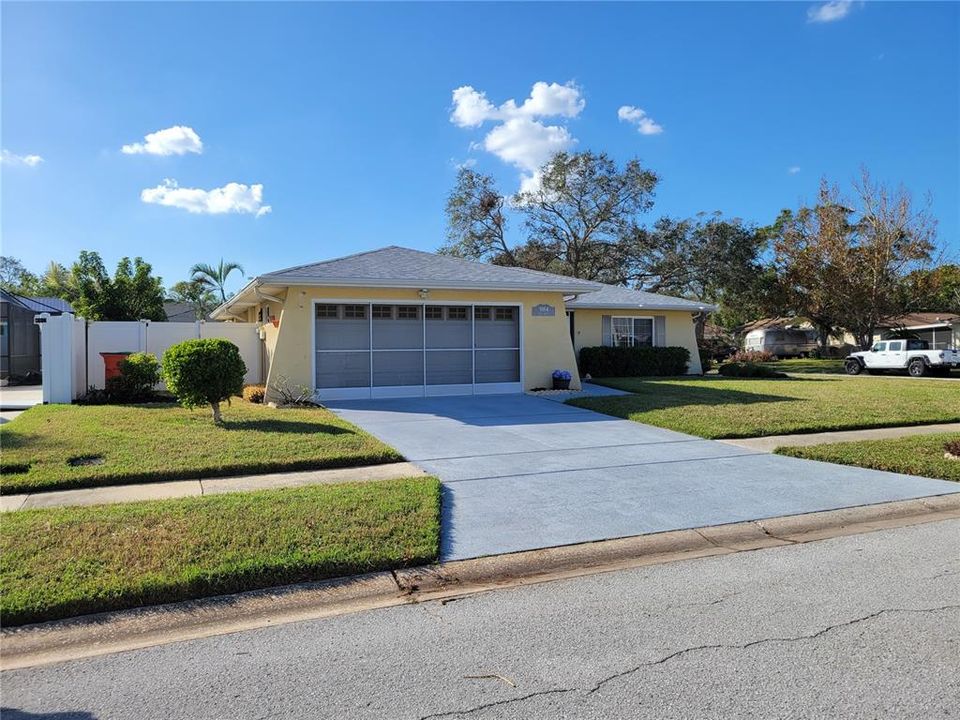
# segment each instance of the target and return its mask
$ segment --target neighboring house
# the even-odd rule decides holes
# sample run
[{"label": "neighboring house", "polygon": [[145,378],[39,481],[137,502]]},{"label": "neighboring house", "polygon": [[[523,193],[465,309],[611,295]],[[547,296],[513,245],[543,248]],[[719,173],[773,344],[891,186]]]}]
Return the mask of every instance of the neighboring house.
[{"label": "neighboring house", "polygon": [[[492,265],[394,246],[260,275],[211,314],[212,319],[258,322],[266,358],[268,387],[274,387],[279,380],[316,389],[321,397],[330,399],[427,395],[509,393],[550,386],[553,369],[571,370],[573,388],[580,388],[574,347],[603,344],[638,345],[680,345],[691,349],[690,373],[700,373],[693,326],[693,314],[714,309],[707,305],[626,290],[574,278],[520,268]],[[597,303],[588,302],[591,293],[602,299]]]},{"label": "neighboring house", "polygon": [[42,312],[57,315],[72,311],[70,304],[60,298],[44,297],[31,298],[0,289],[0,378],[5,382],[12,378],[16,379],[39,375],[42,365],[39,327],[34,323],[34,317]]},{"label": "neighboring house", "polygon": [[194,322],[199,319],[204,320],[209,320],[211,316],[207,315],[201,318],[197,318],[195,306],[190,303],[171,301],[164,301],[164,310],[166,314],[166,322]]},{"label": "neighboring house", "polygon": [[951,313],[919,312],[892,318],[882,323],[880,329],[874,336],[875,341],[885,339],[897,335],[909,335],[928,342],[931,349],[937,349],[956,348],[960,347],[960,315]]}]

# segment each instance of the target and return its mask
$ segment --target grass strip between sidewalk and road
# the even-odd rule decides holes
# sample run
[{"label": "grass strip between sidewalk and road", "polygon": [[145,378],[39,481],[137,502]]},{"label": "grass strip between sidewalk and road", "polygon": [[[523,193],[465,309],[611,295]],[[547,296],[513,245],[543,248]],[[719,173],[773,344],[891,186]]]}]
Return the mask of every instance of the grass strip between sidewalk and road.
[{"label": "grass strip between sidewalk and road", "polygon": [[163,603],[267,587],[428,564],[438,559],[440,524],[440,483],[435,477],[421,477],[386,481],[317,486],[116,505],[33,510],[5,514],[0,529],[0,616],[6,627],[103,611]]},{"label": "grass strip between sidewalk and road", "polygon": [[592,382],[634,393],[627,396],[586,397],[569,400],[570,404],[610,415],[711,439],[756,437],[772,435],[931,424],[960,421],[960,384],[950,380],[878,379],[866,377],[832,378],[809,376],[781,379],[731,379],[716,377],[667,378],[604,378]]},{"label": "grass strip between sidewalk and road", "polygon": [[275,409],[234,398],[231,405],[223,408],[223,425],[213,425],[209,408],[185,409],[173,404],[86,406],[72,405],[36,406],[0,428],[2,494],[94,487],[132,483],[371,465],[404,460],[396,450],[325,409],[314,408]]},{"label": "grass strip between sidewalk and road", "polygon": [[960,433],[946,433],[887,439],[777,448],[776,453],[790,456],[933,478],[960,482],[960,460],[947,458],[944,454],[944,444],[951,440],[960,440]]}]

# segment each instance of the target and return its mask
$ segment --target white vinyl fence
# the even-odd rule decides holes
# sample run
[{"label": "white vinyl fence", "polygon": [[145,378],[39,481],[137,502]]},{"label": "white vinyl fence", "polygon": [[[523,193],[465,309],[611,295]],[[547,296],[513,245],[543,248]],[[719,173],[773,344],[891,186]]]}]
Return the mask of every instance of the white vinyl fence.
[{"label": "white vinyl fence", "polygon": [[193,323],[138,321],[125,322],[109,321],[87,321],[67,313],[59,316],[37,316],[41,329],[41,347],[43,362],[43,403],[69,403],[81,396],[91,387],[103,388],[105,383],[105,366],[101,353],[120,353],[149,352],[159,359],[167,348],[186,339],[199,338],[224,338],[236,344],[247,369],[245,383],[262,383],[262,352],[256,323],[197,322]]}]

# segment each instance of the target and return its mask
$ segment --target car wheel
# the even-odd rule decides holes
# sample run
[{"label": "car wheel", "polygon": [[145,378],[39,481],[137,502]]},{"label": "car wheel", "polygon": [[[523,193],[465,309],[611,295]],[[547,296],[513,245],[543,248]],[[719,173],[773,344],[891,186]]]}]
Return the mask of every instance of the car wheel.
[{"label": "car wheel", "polygon": [[924,377],[927,373],[927,367],[924,361],[920,358],[916,358],[911,360],[908,366],[908,372],[913,377]]},{"label": "car wheel", "polygon": [[848,360],[845,364],[845,369],[847,374],[852,375],[859,375],[863,369],[859,361],[855,360]]}]

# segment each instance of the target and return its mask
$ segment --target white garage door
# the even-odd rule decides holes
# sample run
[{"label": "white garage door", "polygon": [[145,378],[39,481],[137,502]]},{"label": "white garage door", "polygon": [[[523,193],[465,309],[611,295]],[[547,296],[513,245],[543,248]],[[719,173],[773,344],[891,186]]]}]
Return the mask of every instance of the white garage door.
[{"label": "white garage door", "polygon": [[314,307],[315,385],[321,399],[520,392],[521,354],[520,306],[507,305],[446,305],[438,304],[316,303]]}]

